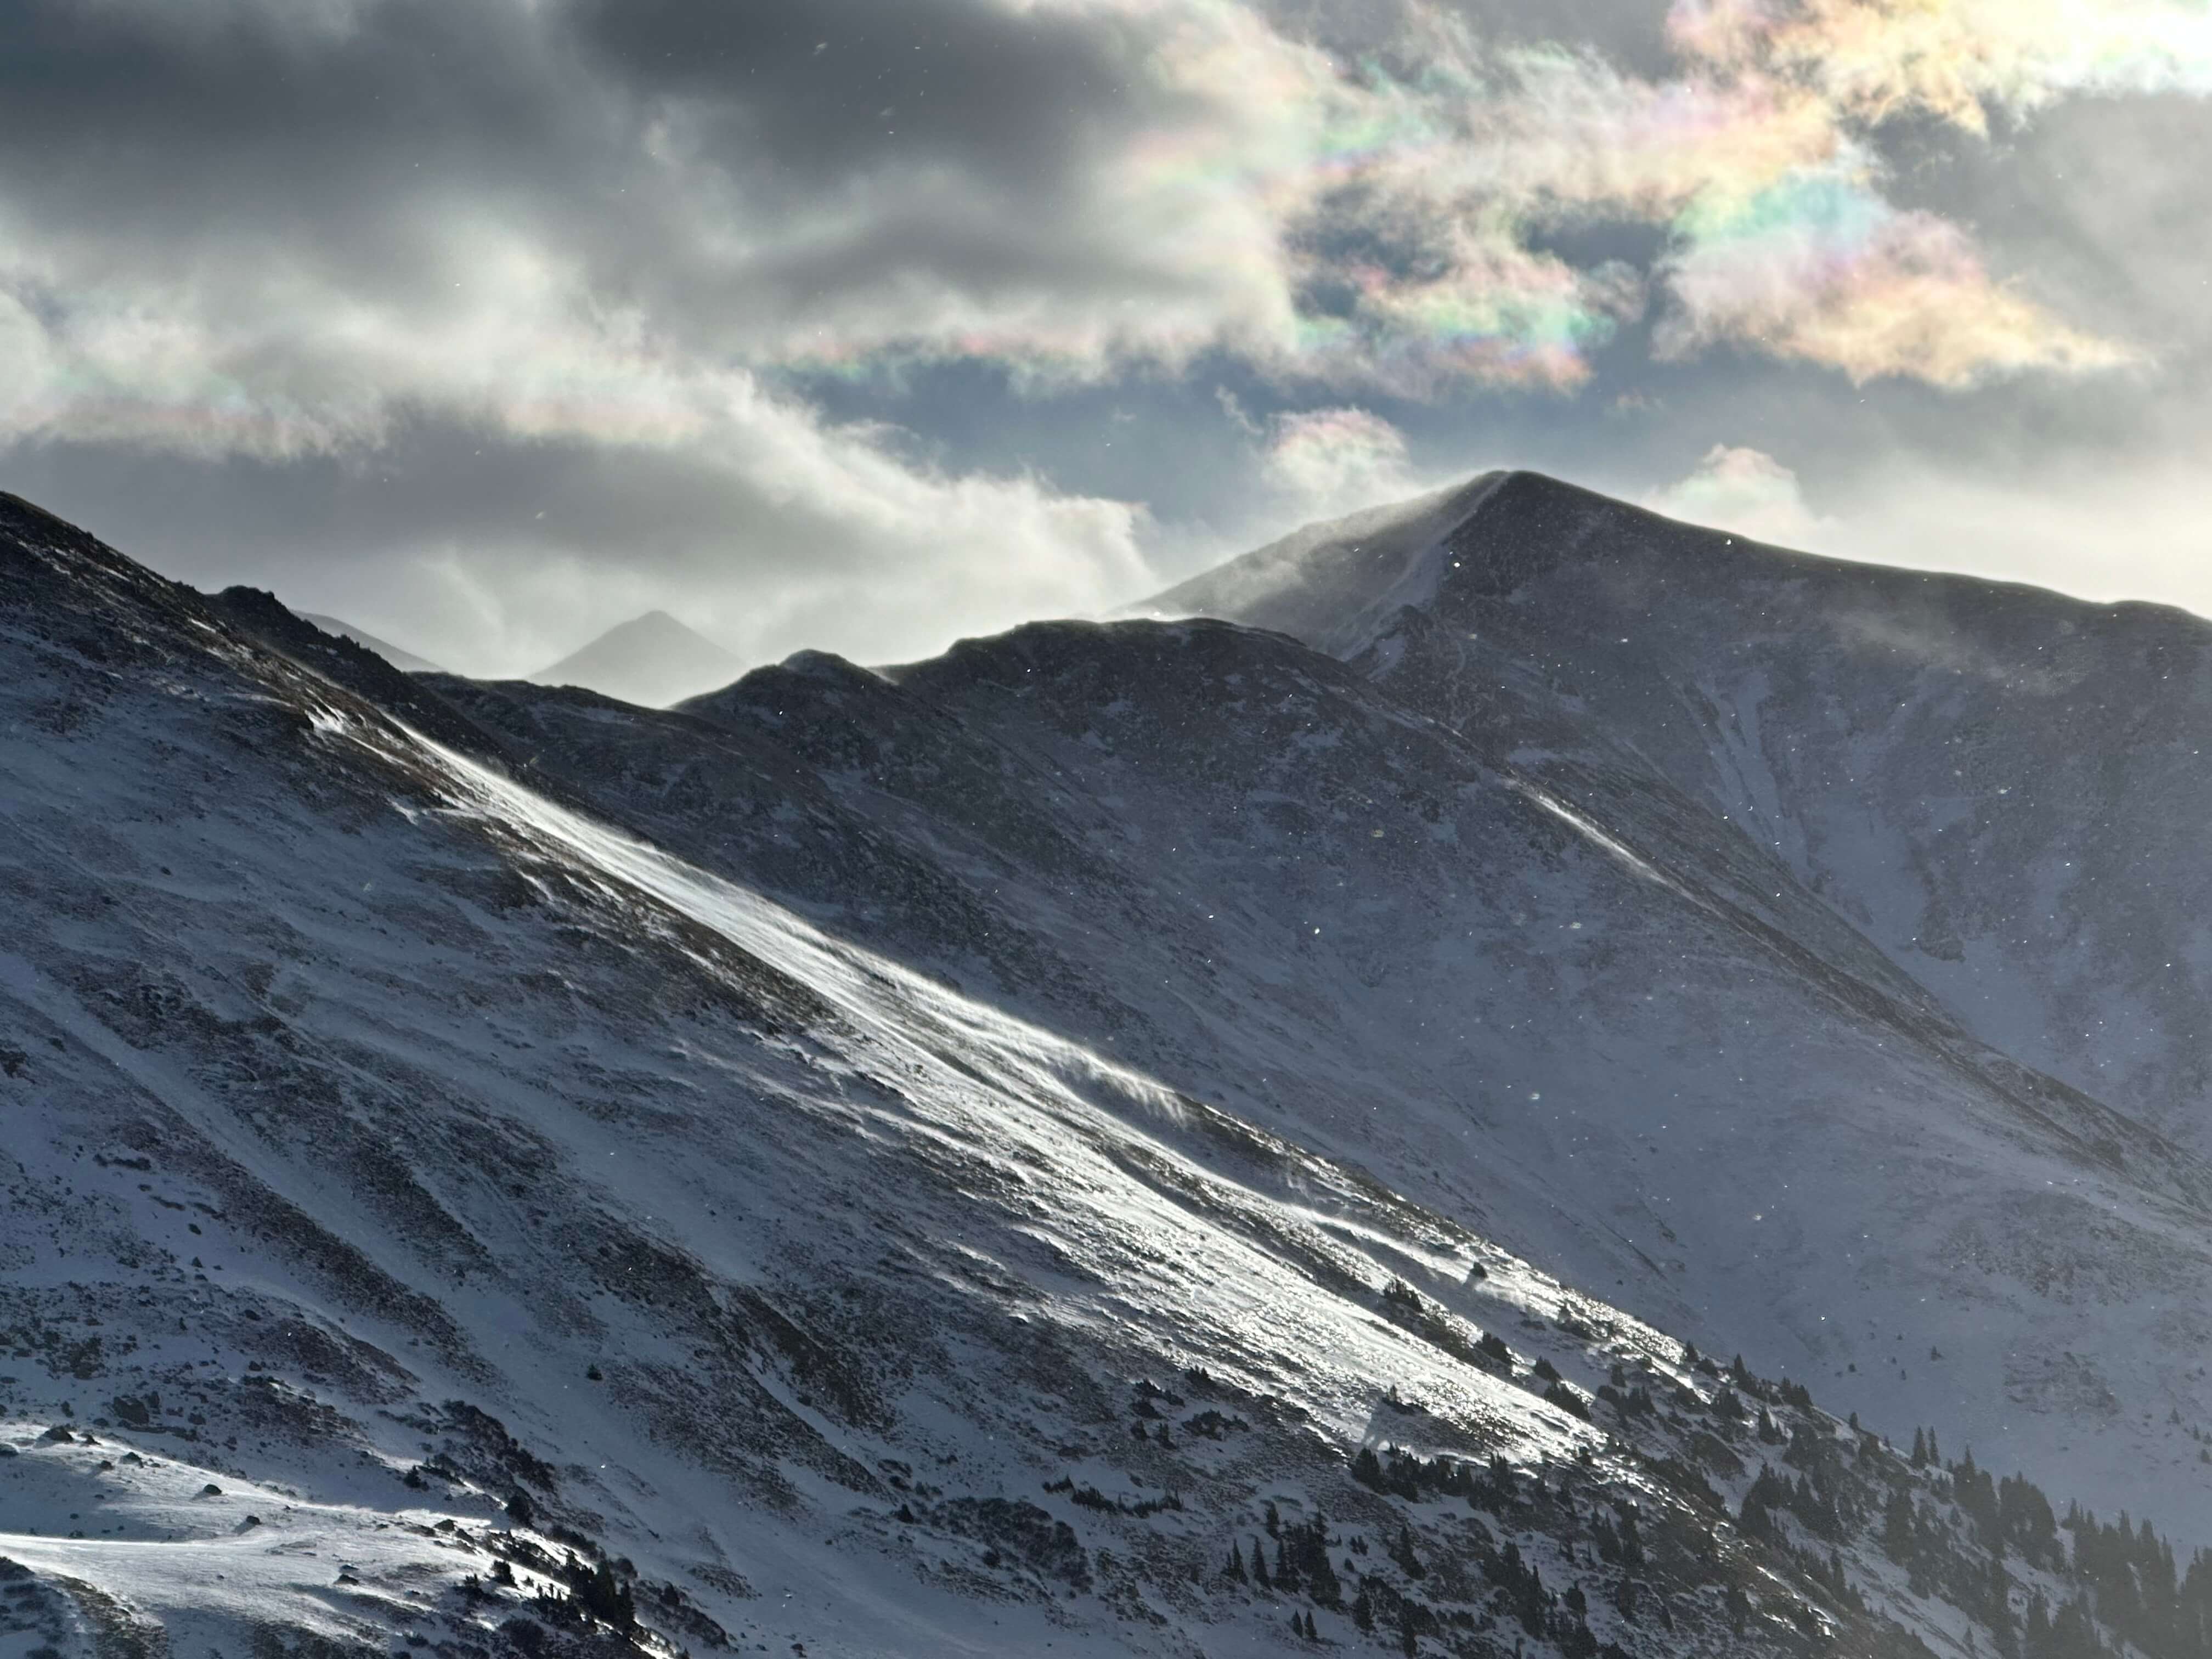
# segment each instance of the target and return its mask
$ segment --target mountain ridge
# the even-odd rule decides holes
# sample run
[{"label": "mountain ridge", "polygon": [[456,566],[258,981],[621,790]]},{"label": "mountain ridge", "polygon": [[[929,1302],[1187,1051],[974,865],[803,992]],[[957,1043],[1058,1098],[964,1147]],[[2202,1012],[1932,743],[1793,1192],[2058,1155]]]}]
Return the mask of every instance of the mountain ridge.
[{"label": "mountain ridge", "polygon": [[[1974,1039],[1942,1000],[1681,783],[1632,770],[1632,745],[1567,754],[1451,714],[1444,625],[1346,661],[1233,623],[1041,624],[884,675],[806,654],[665,713],[550,689],[405,676],[246,591],[197,596],[70,530],[0,509],[0,729],[10,764],[0,892],[34,923],[0,961],[11,1040],[0,1053],[0,1327],[24,1375],[1,1384],[0,1554],[27,1564],[36,1605],[216,1647],[309,1636],[367,1656],[417,1633],[444,1658],[799,1642],[833,1651],[1279,1653],[1293,1611],[1331,1643],[1464,1654],[1917,1654],[2123,1634],[2160,1659],[2197,1659],[2211,1579],[1960,1464],[1899,1449],[1916,1420],[2069,1491],[2086,1469],[2142,1515],[2196,1530],[2194,1351],[2209,1236],[2196,1155]],[[1535,672],[1513,695],[1570,738],[1585,714]],[[1725,1371],[1680,1338],[1752,1352]]]},{"label": "mountain ridge", "polygon": [[[1340,655],[1356,655],[1366,641],[1345,636],[1346,629],[1376,612],[1391,589],[1407,585],[1452,588],[1467,598],[1504,599],[1546,571],[1565,563],[1620,563],[1624,548],[1632,555],[1663,542],[1675,574],[1720,566],[1739,572],[1782,566],[1827,581],[1932,589],[1938,594],[2002,595],[2087,615],[2163,619],[2189,629],[2212,628],[2211,623],[2175,605],[2141,600],[2089,601],[2027,583],[1812,553],[1681,520],[1534,471],[1506,468],[1478,475],[1464,483],[1339,519],[1312,521],[1285,537],[1203,571],[1127,608],[1131,614],[1223,616],[1287,632]],[[1537,562],[1516,562],[1505,540],[1543,544]],[[1446,580],[1454,556],[1464,559],[1465,576]],[[1406,561],[1395,574],[1377,568]]]},{"label": "mountain ridge", "polygon": [[[1581,1137],[1515,1118],[1489,1073],[1549,1074],[1534,1115],[1553,1120],[1553,1099],[1632,1127],[1644,1115],[1643,1053],[1663,1078],[1655,1105],[1694,1081],[1713,1097],[1702,1145],[1684,1145],[1657,1189],[1740,1192],[1744,1212],[1772,1209],[1794,1163],[1863,1159],[1869,1236],[1913,1237],[1926,1265],[1982,1263],[1944,1291],[1978,1309],[2021,1268],[2050,1295],[2051,1266],[1997,1198],[2022,1127],[2060,1161],[2019,1181],[2021,1202],[2111,1170],[2108,1153],[2130,1144],[2124,1210],[2197,1165],[2168,1141],[2128,1123],[2111,1149],[2107,1107],[2013,1065],[1950,1023],[1928,1023],[1929,994],[1754,846],[1677,791],[1655,797],[1647,780],[1635,817],[1589,806],[1601,823],[1565,807],[1589,792],[1562,775],[1536,776],[1508,735],[1493,744],[1482,731],[1449,739],[1468,746],[1447,761],[1434,746],[1446,728],[1417,709],[1386,702],[1371,708],[1355,665],[1302,656],[1288,638],[1219,626],[1039,624],[885,678],[810,657],[804,672],[761,671],[715,698],[686,707],[723,729],[704,746],[691,726],[563,719],[554,707],[487,707],[505,699],[488,688],[473,706],[491,724],[580,781],[619,769],[655,805],[642,821],[689,857],[767,883],[827,924],[891,942],[962,983],[1001,986],[1024,1016],[1081,1030],[1170,1074],[1224,1082],[1237,1110],[1294,1114],[1295,1133],[1422,1196],[1480,1215],[1570,1275],[1601,1285],[1621,1273],[1662,1322],[1796,1370],[1825,1351],[1837,1376],[1865,1369],[1864,1336],[1815,1337],[1843,1300],[1874,1307],[1929,1293],[1846,1286],[1833,1273],[1758,1269],[1726,1292],[1743,1315],[1717,1329],[1670,1287],[1693,1230],[1731,1274],[1751,1269],[1763,1252],[1735,1223],[1695,1229],[1638,1198],[1632,1239],[1605,1206],[1552,1189],[1541,1167],[1597,1152]],[[1878,1022],[1851,1042],[1924,1052],[1876,1092],[1947,1100],[1969,1073],[1972,1113],[2014,1126],[1924,1191],[1910,1168],[1875,1176],[1881,1150],[1926,1144],[1943,1162],[1953,1131],[1909,1115],[1867,1140],[1731,1143],[1778,1110],[1810,1113],[1823,1137],[1868,1116],[1851,1088],[1866,1089],[1866,1061],[1829,1053],[1826,1037],[1790,1059],[1791,1024]],[[2040,1315],[1975,1361],[1985,1379],[1970,1390],[1917,1370],[1863,1382],[1862,1407],[1957,1420],[1963,1396],[1976,1394],[1976,1445],[2004,1445],[1999,1418],[2037,1436],[2046,1459],[2058,1440],[2073,1440],[2072,1480],[2134,1456],[2057,1413],[2045,1441],[2004,1400],[2042,1397],[2034,1363],[2008,1358]],[[1657,963],[1558,1009],[1547,976],[1588,971],[1575,965],[1590,930],[1633,894],[1674,891],[1630,962]],[[1725,1000],[1771,1015],[1779,1030],[1726,1072],[1657,1058],[1682,1032],[1713,1030]],[[1675,984],[1693,999],[1656,1025],[1641,1014],[1604,1044],[1620,1058],[1596,1065],[1559,1047],[1582,1020],[1611,1024],[1643,1003],[1646,986]],[[1448,890],[1510,892],[1539,873],[1560,891],[1542,913],[1565,954],[1537,944],[1510,897],[1462,918],[1438,905]],[[1450,953],[1446,983],[1468,972],[1532,975],[1527,993],[1493,983],[1467,1014],[1435,1002],[1427,952]],[[1418,744],[1400,771],[1370,775],[1358,733],[1399,731]],[[1559,861],[1578,846],[1626,876],[1567,897]],[[1856,1255],[1860,1224],[1785,1203],[1794,1228],[1820,1220],[1839,1265]],[[1886,987],[1891,1016],[1859,1003],[1822,952],[1858,952],[1851,973]],[[1279,781],[1244,775],[1256,758],[1346,757],[1341,783],[1309,762]],[[1364,1125],[1382,1100],[1420,1131],[1419,1152]],[[1506,818],[1447,805],[1459,787],[1528,804]],[[2195,1253],[2197,1223],[2155,1243],[2131,1233],[2123,1253]],[[1595,1183],[1608,1202],[1638,1194],[1628,1151]],[[1243,1029],[1267,1030],[1296,1011],[1295,1060]],[[1855,1080],[1815,1109],[1807,1083],[1828,1072]],[[1486,1146],[1486,1176],[1438,1176],[1460,1167],[1472,1138]],[[1328,939],[1299,940],[1284,923],[1308,904]],[[1755,987],[1785,980],[1794,1012],[1776,1016]],[[1434,1038],[1440,1018],[1468,1026],[1463,1057]],[[1950,1222],[1905,1224],[1885,1208],[1935,1206]],[[1726,970],[1668,964],[1686,940]],[[1742,1316],[1772,1304],[1782,1322],[1754,1331]],[[1380,863],[1350,852],[1381,829]],[[2066,1233],[2087,1214],[2062,1207],[2049,1218]],[[1350,701],[1323,718],[1311,695]],[[1191,843],[1218,845],[1224,862],[1205,862]],[[1705,1268],[1688,1267],[1707,1294],[1721,1293]]]},{"label": "mountain ridge", "polygon": [[327,633],[347,638],[381,657],[404,672],[447,672],[441,665],[383,640],[339,618],[325,615],[300,611],[296,616]]},{"label": "mountain ridge", "polygon": [[[2185,1139],[2207,1131],[2197,1103],[2212,1078],[2212,1038],[2191,1012],[2207,988],[2196,968],[2166,983],[2167,964],[2201,962],[2209,942],[2177,912],[2131,905],[2124,930],[2096,919],[2132,872],[2155,871],[2154,888],[2178,896],[2202,884],[2178,824],[2212,804],[2212,776],[2190,734],[2212,710],[2212,625],[2172,607],[2080,601],[2027,586],[1777,552],[1524,473],[1455,527],[1470,570],[1409,608],[1423,623],[1400,627],[1406,608],[1347,636],[1328,614],[1296,615],[1297,588],[1244,600],[1219,576],[1170,591],[1182,604],[1284,630],[1351,658],[1415,706],[1469,730],[1502,721],[1534,734],[1539,745],[1693,789],[1717,812],[1750,826],[1800,880],[1825,885],[1890,954],[2002,1046],[2093,1092],[2114,1084],[2145,1094],[2148,1114]],[[2040,929],[1970,872],[1974,866],[2094,872]],[[2105,932],[2097,945],[2134,979],[2128,1017],[2100,1036],[2073,1007],[2098,994],[2067,957],[2069,939]],[[1832,859],[1821,845],[1860,792],[1894,788],[1875,842],[1843,836]],[[1480,571],[1513,558],[1547,521],[1561,530],[1542,569],[1513,568],[1508,599]],[[1967,842],[1961,818],[2012,846],[2005,860],[1946,853],[1937,839]],[[2015,811],[2021,788],[2063,793],[2068,813],[2053,818]],[[1997,941],[2014,922],[2041,934],[2029,959]],[[1352,561],[1321,528],[1303,533],[1322,556]],[[1911,726],[1912,742],[1877,756],[1880,731]],[[1815,683],[1818,664],[1849,665],[1851,678]],[[1976,921],[1990,959],[1966,963]],[[2112,813],[2120,802],[2158,801],[2156,813]],[[1410,550],[1449,563],[1443,540]],[[1766,753],[1762,734],[1778,720],[1778,744]],[[1976,772],[2007,771],[1982,792]],[[2049,745],[2051,726],[2074,734]]]}]

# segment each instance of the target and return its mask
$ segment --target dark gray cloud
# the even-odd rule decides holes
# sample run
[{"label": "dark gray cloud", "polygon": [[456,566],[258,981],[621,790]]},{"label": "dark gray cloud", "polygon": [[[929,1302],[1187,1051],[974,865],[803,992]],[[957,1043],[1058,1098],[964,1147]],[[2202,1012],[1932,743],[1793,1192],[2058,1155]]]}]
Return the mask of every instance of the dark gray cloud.
[{"label": "dark gray cloud", "polygon": [[1079,183],[1074,172],[1094,136],[1117,137],[1148,115],[1139,63],[1144,43],[1113,19],[934,0],[886,7],[869,0],[819,0],[809,4],[707,5],[694,0],[588,0],[570,15],[573,37],[594,64],[644,100],[676,100],[700,116],[705,149],[721,168],[791,196],[848,184],[856,175],[951,166],[996,190],[1043,205]]},{"label": "dark gray cloud", "polygon": [[50,233],[79,232],[160,250],[246,235],[283,239],[287,258],[326,253],[392,277],[412,269],[416,250],[407,234],[448,191],[501,200],[524,212],[619,183],[624,163],[591,86],[514,9],[391,0],[318,23],[312,4],[295,15],[274,4],[86,5],[73,0],[27,0],[0,10],[0,141],[10,207]]},{"label": "dark gray cloud", "polygon": [[213,273],[273,258],[398,307],[433,307],[483,252],[455,221],[495,228],[563,263],[599,304],[648,307],[655,327],[699,348],[774,349],[819,319],[845,324],[886,295],[960,295],[980,313],[1026,292],[1089,289],[1105,304],[1150,285],[1153,262],[1085,220],[1096,154],[1175,112],[1131,76],[1140,44],[1116,18],[1056,17],[951,0],[904,4],[767,3],[462,6],[383,0],[298,13],[253,3],[110,4],[27,0],[0,12],[0,194],[25,238],[69,239],[152,272],[196,261]]}]

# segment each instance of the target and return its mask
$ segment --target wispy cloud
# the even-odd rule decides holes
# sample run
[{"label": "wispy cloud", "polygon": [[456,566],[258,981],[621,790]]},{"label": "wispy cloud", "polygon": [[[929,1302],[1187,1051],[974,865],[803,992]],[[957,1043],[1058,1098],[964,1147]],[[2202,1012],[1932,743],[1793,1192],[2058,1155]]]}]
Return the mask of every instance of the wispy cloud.
[{"label": "wispy cloud", "polygon": [[1644,504],[1669,516],[1719,529],[1731,530],[1764,543],[1802,549],[1816,547],[1833,527],[1809,509],[1796,472],[1770,455],[1749,447],[1714,446],[1691,476],[1644,497]]},{"label": "wispy cloud", "polygon": [[1368,410],[1352,406],[1302,411],[1277,418],[1269,428],[1261,457],[1263,479],[1273,498],[1269,504],[1277,519],[1320,520],[1412,496],[1431,484],[1413,466],[1406,437],[1392,422]]},{"label": "wispy cloud", "polygon": [[1929,113],[1978,133],[1985,131],[1993,108],[2021,118],[2069,94],[2212,91],[2212,13],[2189,0],[1674,0],[1669,33],[1686,54],[1730,73],[1783,75],[1808,88],[1844,118],[1871,122],[1907,112]]},{"label": "wispy cloud", "polygon": [[1654,336],[1659,355],[1678,359],[1723,341],[1840,370],[1858,384],[1886,377],[1909,377],[1957,391],[1997,375],[2036,369],[2076,373],[2116,368],[2142,360],[2137,349],[2072,327],[1990,273],[1966,233],[1930,212],[1900,210],[1875,191],[1866,165],[1841,160],[1827,168],[1795,168],[1756,191],[1741,197],[1717,190],[1700,195],[1676,220],[1677,245],[1664,262],[1663,279],[1674,304]]},{"label": "wispy cloud", "polygon": [[[2212,21],[2185,0],[1678,0],[1668,19],[1674,74],[1632,76],[1587,47],[1501,47],[1478,39],[1447,9],[1411,0],[1392,36],[1364,55],[1324,48],[1238,0],[1039,0],[1035,9],[1115,20],[1141,42],[1132,67],[1176,111],[1101,160],[1093,179],[1104,222],[1146,229],[1160,300],[1128,312],[1039,303],[970,327],[838,340],[837,352],[993,356],[1044,378],[1096,375],[1136,361],[1176,369],[1206,349],[1237,352],[1279,379],[1428,398],[1470,384],[1572,390],[1589,378],[1594,357],[1656,300],[1658,352],[1675,359],[1723,343],[1868,380],[1910,377],[1953,390],[2031,370],[2078,375],[2142,362],[2142,349],[2070,322],[1991,265],[1966,228],[1931,212],[1899,205],[1875,137],[1882,121],[1914,113],[1981,135],[1996,109],[2020,119],[2072,93],[2204,91],[2212,82]],[[1666,246],[1651,268],[1577,264],[1549,250],[1553,232],[1606,223],[1659,229]]]},{"label": "wispy cloud", "polygon": [[1663,277],[1678,306],[1657,335],[1662,354],[1680,356],[1720,339],[1842,370],[1856,381],[1909,376],[1954,389],[2028,369],[2087,373],[2143,362],[2141,349],[2076,328],[1990,270],[1966,229],[1936,215],[1893,206],[1869,133],[1894,116],[1926,116],[1984,137],[1993,111],[2023,119],[2067,94],[2212,91],[2212,13],[2184,0],[1674,0],[1668,24],[1696,82],[1770,88],[1774,106],[1808,114],[1831,137],[1827,153],[1765,174],[1720,169],[1678,211]]}]

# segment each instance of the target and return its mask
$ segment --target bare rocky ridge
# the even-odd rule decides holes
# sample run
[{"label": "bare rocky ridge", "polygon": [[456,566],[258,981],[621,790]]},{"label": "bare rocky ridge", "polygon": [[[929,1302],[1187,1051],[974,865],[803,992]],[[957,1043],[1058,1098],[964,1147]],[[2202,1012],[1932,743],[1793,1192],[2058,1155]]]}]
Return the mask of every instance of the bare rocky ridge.
[{"label": "bare rocky ridge", "polygon": [[[2191,1544],[2191,1362],[2211,1182],[2191,1154],[2110,1100],[2029,1070],[1849,916],[1748,838],[1716,842],[1699,779],[1619,780],[1620,750],[1565,763],[1401,691],[1382,659],[1424,611],[1386,611],[1347,659],[1227,622],[1037,626],[882,677],[809,655],[665,714],[570,691],[400,674],[249,593],[197,596],[13,499],[0,499],[1,905],[21,921],[0,954],[0,1640],[92,1652],[433,1648],[445,1659],[620,1646],[851,1653],[1363,1651],[1897,1654],[2123,1634],[2160,1658],[2202,1652],[2205,1575],[2160,1570],[2160,1540],[2057,1521],[2087,1473]],[[1741,1335],[1749,1365],[1725,1371],[1681,1343]],[[2023,1462],[2057,1504],[1988,1486]],[[1911,1454],[1923,1419],[1947,1451]]]},{"label": "bare rocky ridge", "polygon": [[405,672],[444,672],[438,664],[400,647],[337,617],[301,611],[299,617],[325,632],[352,641],[385,659],[389,665]]}]

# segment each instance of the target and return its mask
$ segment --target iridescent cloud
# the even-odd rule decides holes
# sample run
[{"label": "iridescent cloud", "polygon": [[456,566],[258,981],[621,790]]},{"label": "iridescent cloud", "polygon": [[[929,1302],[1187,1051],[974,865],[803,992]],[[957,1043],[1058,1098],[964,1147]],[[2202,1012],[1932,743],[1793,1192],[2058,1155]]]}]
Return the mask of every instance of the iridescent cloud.
[{"label": "iridescent cloud", "polygon": [[[1165,298],[1135,317],[1049,305],[935,335],[839,343],[857,361],[892,355],[995,356],[1036,376],[1095,376],[1146,361],[1171,370],[1208,349],[1237,351],[1282,378],[1431,397],[1467,384],[1573,389],[1656,285],[1659,351],[1675,357],[1723,342],[1838,370],[1856,380],[1907,375],[1950,388],[2028,370],[2085,374],[2140,360],[2137,351],[2075,327],[1995,272],[1960,227],[1892,204],[1874,131],[1884,118],[1911,110],[1979,133],[1996,107],[2022,118],[2066,94],[2212,88],[2212,12],[2181,0],[1679,0],[1668,19],[1680,68],[1671,79],[1630,76],[1583,49],[1492,49],[1443,10],[1415,3],[1389,52],[1352,61],[1292,35],[1237,0],[1036,0],[1038,6],[1115,16],[1147,31],[1142,71],[1180,98],[1181,118],[1152,126],[1099,169],[1101,210],[1152,233]],[[1652,271],[1580,268],[1541,249],[1559,226],[1608,222],[1663,227],[1669,246]]]},{"label": "iridescent cloud", "polygon": [[1825,538],[1830,526],[1808,508],[1796,472],[1762,451],[1743,447],[1714,446],[1691,476],[1644,497],[1644,504],[1672,517],[1737,532],[1771,544],[1802,549],[1814,547]]},{"label": "iridescent cloud", "polygon": [[1303,411],[1282,416],[1271,423],[1263,455],[1263,480],[1287,510],[1310,520],[1339,515],[1376,503],[1412,496],[1422,488],[1404,436],[1391,422],[1364,409],[1343,407]]},{"label": "iridescent cloud", "polygon": [[2193,0],[1674,0],[1668,33],[1692,68],[1717,85],[1765,86],[1815,112],[1835,138],[1830,156],[1764,176],[1720,169],[1673,219],[1674,243],[1661,273],[1676,303],[1656,336],[1661,354],[1679,356],[1723,339],[1840,370],[1856,381],[1905,375],[1954,389],[2028,369],[2089,373],[2144,361],[2139,349],[2070,326],[2012,282],[1997,280],[1965,230],[1929,213],[1898,209],[1883,195],[1884,171],[1868,137],[1886,119],[1909,112],[1984,135],[1994,109],[2019,119],[2068,94],[2212,91],[2212,13]]},{"label": "iridescent cloud", "polygon": [[1680,358],[1722,340],[1840,370],[1856,382],[1905,374],[1955,391],[1995,374],[2039,369],[2077,372],[2113,368],[2136,360],[2131,349],[2071,328],[1990,275],[1964,231],[1935,215],[1898,210],[1869,186],[1867,168],[1842,162],[1826,169],[1795,169],[1764,188],[1741,197],[1713,190],[1700,196],[1676,220],[1677,247],[1665,263],[1664,279],[1675,304],[1654,336],[1660,356]]},{"label": "iridescent cloud", "polygon": [[[991,361],[1037,384],[1182,370],[1208,352],[1232,353],[1290,387],[1439,398],[1471,386],[1571,392],[1642,319],[1668,358],[1730,345],[1869,380],[1905,375],[1955,389],[2006,374],[2104,372],[2142,356],[2056,313],[1953,222],[1897,204],[1879,146],[1882,121],[1908,112],[1973,132],[2073,94],[2212,91],[2212,14],[2203,0],[1672,0],[1673,72],[1634,76],[1583,46],[1499,47],[1429,0],[1401,0],[1399,33],[1362,52],[1303,36],[1256,0],[973,0],[975,14],[1070,21],[1111,42],[1123,104],[1079,132],[1045,200],[887,140],[829,190],[775,193],[716,143],[744,113],[741,89],[685,90],[619,109],[620,185],[570,227],[541,205],[455,202],[402,218],[423,250],[380,289],[343,238],[302,250],[297,267],[252,252],[272,231],[214,229],[175,267],[131,267],[129,249],[42,226],[20,177],[0,194],[0,438],[71,437],[277,456],[377,442],[397,409],[428,406],[520,435],[681,446],[713,443],[769,368],[868,376],[929,361]],[[1665,246],[1646,268],[1568,257],[1563,230],[1656,228]],[[653,256],[635,258],[593,222],[607,201],[639,202]],[[557,27],[560,9],[513,0],[517,36]],[[322,33],[341,34],[373,0],[330,0]],[[601,106],[554,85],[562,111]]]},{"label": "iridescent cloud", "polygon": [[1815,88],[1842,114],[1869,121],[1911,109],[1929,112],[1974,131],[1984,131],[1992,106],[2021,116],[2068,94],[2212,91],[2212,12],[2194,0],[1674,0],[1668,19],[1670,35],[1686,54],[1732,70],[1784,73]]}]

